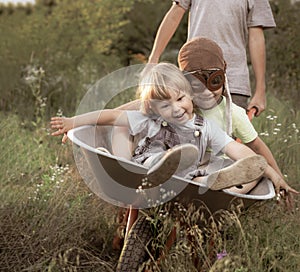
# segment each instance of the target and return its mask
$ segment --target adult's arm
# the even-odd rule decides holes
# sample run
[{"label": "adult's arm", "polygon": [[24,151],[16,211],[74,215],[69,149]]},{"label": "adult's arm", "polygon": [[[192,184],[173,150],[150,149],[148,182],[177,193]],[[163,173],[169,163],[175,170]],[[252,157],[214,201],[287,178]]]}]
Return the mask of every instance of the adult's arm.
[{"label": "adult's arm", "polygon": [[265,81],[266,63],[265,41],[263,27],[249,27],[249,48],[250,58],[252,65],[254,73],[255,79],[255,92],[248,106],[248,110],[255,106],[258,110],[255,116],[259,116],[261,112],[265,111],[266,105],[266,85]]},{"label": "adult's arm", "polygon": [[148,60],[149,63],[158,63],[160,57],[172,37],[177,29],[179,24],[181,21],[186,10],[178,4],[177,5],[174,1],[173,4],[163,19],[158,29],[152,50]]}]

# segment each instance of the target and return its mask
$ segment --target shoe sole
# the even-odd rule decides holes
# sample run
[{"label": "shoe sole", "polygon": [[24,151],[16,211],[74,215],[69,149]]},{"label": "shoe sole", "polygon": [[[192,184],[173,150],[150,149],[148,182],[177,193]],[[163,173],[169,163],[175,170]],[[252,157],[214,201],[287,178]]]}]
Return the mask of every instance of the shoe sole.
[{"label": "shoe sole", "polygon": [[147,173],[147,179],[151,182],[156,185],[160,184],[171,178],[171,177],[175,172],[179,172],[187,168],[195,163],[198,158],[199,152],[197,147],[191,144],[185,144],[179,145],[174,147],[168,151],[166,153],[153,167],[151,167]]},{"label": "shoe sole", "polygon": [[262,177],[268,165],[265,158],[259,155],[253,155],[255,156],[248,157],[237,161],[231,165],[214,173],[210,174],[207,178],[207,186],[212,190],[218,190],[225,189],[230,187],[249,183],[259,179]]}]

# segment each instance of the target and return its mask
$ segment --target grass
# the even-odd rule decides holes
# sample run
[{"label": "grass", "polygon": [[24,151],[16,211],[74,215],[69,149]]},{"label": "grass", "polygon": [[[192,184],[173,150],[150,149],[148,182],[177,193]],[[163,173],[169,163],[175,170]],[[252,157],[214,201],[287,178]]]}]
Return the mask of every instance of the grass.
[{"label": "grass", "polygon": [[254,119],[253,123],[259,133],[259,135],[270,148],[282,172],[287,175],[287,178],[292,185],[298,183],[297,179],[300,175],[300,170],[297,164],[299,163],[300,159],[299,149],[300,147],[300,112],[292,107],[290,103],[279,100],[271,96],[268,98],[269,104],[266,111],[262,114],[260,118]]},{"label": "grass", "polygon": [[[2,271],[114,271],[120,252],[112,249],[112,240],[115,232],[117,208],[96,197],[85,185],[78,173],[72,157],[72,149],[70,143],[61,146],[60,139],[50,138],[48,129],[27,123],[16,116],[0,113],[1,123],[0,137],[1,141],[0,170],[1,193],[0,234],[0,266]],[[198,261],[198,271],[220,271],[249,272],[282,271],[289,272],[300,271],[300,235],[298,210],[299,202],[296,197],[294,212],[289,213],[274,201],[269,201],[251,208],[246,213],[235,209],[220,214],[220,221],[204,221],[206,228],[200,227],[197,223],[202,217],[202,211],[179,209],[174,215],[184,219],[185,228],[178,229],[178,239],[158,269],[151,260],[144,266],[153,267],[152,271],[197,271],[194,265],[195,256]],[[299,190],[299,132],[300,117],[298,112],[270,96],[268,110],[259,118],[255,119],[254,124],[263,140],[268,144],[290,184]],[[153,247],[160,247],[159,240],[165,240],[172,225],[177,224],[174,216],[168,216],[160,210],[153,213],[163,222],[158,229],[158,239],[152,240]],[[216,261],[217,253],[227,252],[226,257]]]},{"label": "grass", "polygon": [[114,219],[116,208],[111,206],[97,198],[90,192],[81,179],[72,160],[72,153],[69,145],[65,146],[60,145],[59,140],[50,138],[46,129],[29,129],[15,115],[1,116],[1,178],[0,253],[0,266],[3,271],[77,271],[81,269],[85,271],[93,271],[94,267],[100,271],[114,271],[109,261],[115,255],[111,253],[111,241],[115,224]]}]

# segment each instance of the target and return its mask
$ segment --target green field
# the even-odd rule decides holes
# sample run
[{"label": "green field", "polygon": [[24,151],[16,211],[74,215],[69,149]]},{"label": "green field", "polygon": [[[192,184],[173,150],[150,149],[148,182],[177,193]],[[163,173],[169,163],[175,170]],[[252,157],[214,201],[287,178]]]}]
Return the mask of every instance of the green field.
[{"label": "green field", "polygon": [[[46,125],[38,129],[30,129],[14,114],[1,114],[1,155],[0,170],[1,176],[0,253],[0,265],[3,271],[113,271],[120,252],[112,249],[112,241],[116,228],[116,208],[96,197],[87,187],[77,172],[73,157],[71,144],[61,145],[60,139],[51,137]],[[232,211],[223,215],[223,220],[220,226],[207,222],[208,231],[215,241],[212,248],[203,238],[203,230],[197,228],[193,222],[200,214],[192,212],[188,224],[193,230],[194,243],[190,244],[185,238],[173,248],[165,261],[164,266],[170,271],[192,271],[192,252],[197,253],[210,271],[299,271],[300,243],[298,200],[296,197],[294,212],[290,213],[275,201],[268,201],[261,205],[250,208],[247,212]],[[299,113],[295,113],[285,104],[271,98],[266,112],[254,122],[263,139],[270,147],[289,183],[299,190],[299,145]],[[214,264],[215,255],[224,249],[229,255]],[[164,219],[166,226],[170,226],[170,218]],[[183,229],[185,236],[191,229]],[[230,239],[224,238],[224,231],[227,235]],[[161,231],[168,234],[169,229]]]}]

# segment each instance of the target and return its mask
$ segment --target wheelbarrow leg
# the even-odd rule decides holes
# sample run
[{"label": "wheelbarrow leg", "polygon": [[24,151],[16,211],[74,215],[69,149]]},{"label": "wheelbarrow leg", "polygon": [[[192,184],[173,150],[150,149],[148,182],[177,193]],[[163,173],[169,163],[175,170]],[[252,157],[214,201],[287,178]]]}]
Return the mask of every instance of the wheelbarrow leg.
[{"label": "wheelbarrow leg", "polygon": [[131,208],[127,208],[124,213],[124,208],[120,208],[118,214],[118,221],[119,227],[118,227],[116,235],[114,237],[112,245],[113,248],[119,250],[122,248],[124,242],[127,238],[129,232],[132,226],[136,220],[138,216],[138,210],[136,209]]},{"label": "wheelbarrow leg", "polygon": [[130,209],[129,207],[126,213],[127,219],[127,223],[125,237],[125,241],[126,239],[128,234],[132,226],[136,220],[138,216],[138,209],[134,209],[130,207]]},{"label": "wheelbarrow leg", "polygon": [[114,236],[112,244],[112,248],[117,250],[121,250],[122,246],[123,246],[126,229],[127,221],[128,217],[129,209],[121,208],[119,208],[117,216],[117,223],[118,225],[115,236]]}]

